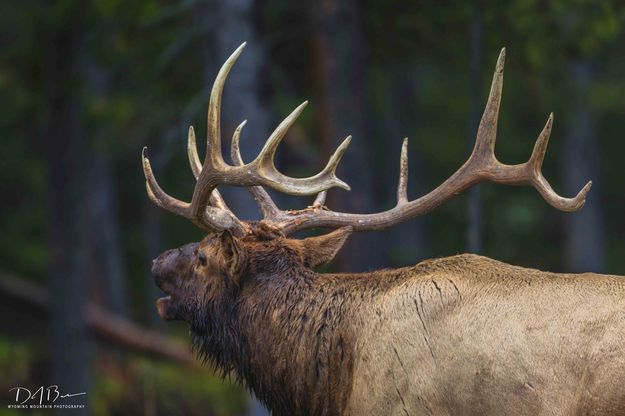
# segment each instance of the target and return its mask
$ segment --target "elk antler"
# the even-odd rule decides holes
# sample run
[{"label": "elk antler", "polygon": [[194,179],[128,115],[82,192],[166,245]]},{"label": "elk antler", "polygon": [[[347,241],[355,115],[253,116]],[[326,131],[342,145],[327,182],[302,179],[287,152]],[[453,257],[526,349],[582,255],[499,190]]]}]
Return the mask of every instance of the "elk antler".
[{"label": "elk antler", "polygon": [[[562,211],[575,211],[582,207],[593,182],[588,182],[574,198],[565,198],[558,195],[543,176],[541,170],[553,122],[552,113],[535,144],[532,154],[527,162],[515,165],[507,165],[498,161],[494,153],[499,109],[502,93],[505,47],[501,52],[497,61],[489,96],[478,130],[475,146],[468,160],[450,177],[431,192],[415,200],[409,201],[407,194],[408,164],[408,140],[404,139],[401,151],[396,207],[383,212],[364,214],[334,212],[325,208],[326,190],[335,186],[349,190],[349,186],[336,177],[335,170],[352,137],[347,137],[334,153],[324,169],[313,177],[297,179],[286,176],[277,171],[273,161],[276,149],[288,129],[305,107],[306,101],[294,110],[274,131],[255,160],[247,164],[241,158],[239,141],[244,122],[237,127],[232,137],[231,156],[234,166],[226,164],[221,153],[220,113],[223,84],[228,74],[244,47],[245,42],[232,54],[219,71],[211,93],[208,112],[208,133],[206,157],[202,166],[197,151],[194,130],[190,127],[188,139],[188,155],[193,173],[197,181],[191,203],[182,202],[166,194],[156,182],[144,147],[143,164],[148,195],[156,205],[189,219],[199,226],[209,231],[231,230],[236,236],[252,232],[249,224],[238,219],[227,206],[216,187],[221,184],[248,187],[261,210],[264,222],[286,235],[298,230],[320,227],[335,228],[350,226],[356,231],[379,230],[427,213],[466,189],[480,182],[490,182],[509,185],[529,185],[535,188],[549,204]],[[303,210],[285,211],[278,208],[262,185],[292,195],[310,195],[318,193],[313,205]]]},{"label": "elk antler", "polygon": [[195,145],[195,136],[193,130],[189,130],[189,156],[192,170],[197,179],[191,202],[187,203],[171,197],[161,189],[155,178],[144,148],[142,159],[148,196],[158,206],[189,219],[202,228],[208,231],[220,231],[228,229],[239,235],[245,233],[247,226],[235,217],[225,204],[216,188],[220,184],[246,187],[264,185],[285,193],[295,195],[311,195],[335,187],[350,190],[348,185],[336,177],[335,171],[350,142],[349,137],[338,147],[323,170],[315,176],[304,178],[291,178],[280,173],[275,167],[273,159],[277,148],[287,131],[302,111],[307,103],[302,104],[283,120],[270,136],[256,159],[249,163],[235,166],[228,165],[223,159],[221,152],[221,134],[220,119],[222,91],[227,75],[245,47],[244,42],[226,61],[218,73],[211,92],[208,111],[208,132],[206,157],[201,168]]},{"label": "elk antler", "polygon": [[408,219],[426,214],[464,190],[479,182],[490,182],[509,185],[529,185],[534,187],[550,205],[559,210],[566,211],[576,211],[582,207],[593,182],[588,182],[574,198],[563,198],[556,193],[542,174],[541,169],[553,122],[553,114],[550,115],[544,128],[538,137],[531,156],[527,162],[515,165],[507,165],[498,161],[494,153],[498,115],[502,92],[505,51],[505,47],[500,53],[496,66],[489,96],[478,130],[475,146],[468,160],[450,177],[431,192],[413,201],[408,201],[407,194],[408,162],[407,151],[408,141],[404,138],[400,160],[400,171],[396,206],[386,211],[372,214],[358,214],[335,212],[313,206],[301,211],[282,211],[274,220],[285,235],[298,230],[320,227],[333,228],[351,226],[354,231],[378,230],[392,226]]}]

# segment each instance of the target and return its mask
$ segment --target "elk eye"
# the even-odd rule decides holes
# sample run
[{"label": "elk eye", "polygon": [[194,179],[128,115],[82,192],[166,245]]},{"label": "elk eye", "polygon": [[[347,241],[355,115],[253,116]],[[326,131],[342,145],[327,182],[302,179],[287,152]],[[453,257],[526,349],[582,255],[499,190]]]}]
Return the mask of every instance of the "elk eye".
[{"label": "elk eye", "polygon": [[201,266],[206,266],[207,264],[207,260],[206,255],[202,252],[200,252],[198,256],[199,262]]}]

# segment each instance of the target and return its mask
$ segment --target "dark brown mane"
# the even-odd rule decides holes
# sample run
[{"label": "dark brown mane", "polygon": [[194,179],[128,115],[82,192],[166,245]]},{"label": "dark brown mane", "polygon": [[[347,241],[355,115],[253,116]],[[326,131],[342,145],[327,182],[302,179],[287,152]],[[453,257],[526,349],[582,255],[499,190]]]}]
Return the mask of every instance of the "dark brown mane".
[{"label": "dark brown mane", "polygon": [[327,279],[303,267],[291,267],[292,258],[277,262],[279,273],[257,270],[257,278],[249,282],[242,290],[236,313],[240,320],[241,340],[245,352],[244,359],[234,366],[258,397],[271,408],[274,415],[340,415],[344,409],[351,388],[354,360],[355,335],[344,320],[346,310],[351,308],[353,295],[345,286],[329,284]]}]

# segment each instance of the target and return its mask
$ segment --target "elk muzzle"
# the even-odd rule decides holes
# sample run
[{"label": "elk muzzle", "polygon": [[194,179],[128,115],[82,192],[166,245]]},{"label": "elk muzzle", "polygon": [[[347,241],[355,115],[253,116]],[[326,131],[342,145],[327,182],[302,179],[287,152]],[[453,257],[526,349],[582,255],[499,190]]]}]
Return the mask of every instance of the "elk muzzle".
[{"label": "elk muzzle", "polygon": [[183,319],[181,312],[181,306],[184,301],[183,284],[185,279],[189,279],[198,243],[192,243],[181,247],[164,252],[154,260],[151,268],[151,272],[154,278],[156,284],[167,296],[159,298],[156,302],[156,305],[159,316],[164,320],[178,320]]}]

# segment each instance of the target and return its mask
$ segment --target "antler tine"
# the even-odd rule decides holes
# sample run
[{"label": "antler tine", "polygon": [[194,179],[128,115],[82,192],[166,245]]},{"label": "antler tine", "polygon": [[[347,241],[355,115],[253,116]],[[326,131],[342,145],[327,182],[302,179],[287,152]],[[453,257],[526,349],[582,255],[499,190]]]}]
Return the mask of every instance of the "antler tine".
[{"label": "antler tine", "polygon": [[325,204],[327,196],[327,191],[322,191],[316,196],[313,202],[312,207],[317,208],[323,207]]},{"label": "antler tine", "polygon": [[275,153],[280,142],[281,142],[289,128],[291,127],[307,105],[309,101],[305,101],[294,109],[275,129],[268,139],[257,157],[256,162],[261,165],[269,165],[273,166],[274,162]]},{"label": "antler tine", "polygon": [[292,178],[284,175],[277,171],[274,164],[274,158],[277,147],[290,127],[292,126],[307,104],[307,100],[301,104],[288,116],[281,122],[271,135],[255,160],[249,164],[253,166],[262,173],[262,177],[269,183],[272,188],[285,193],[295,195],[307,195],[319,192],[334,187],[338,187],[348,190],[352,189],[346,183],[337,178],[335,172],[337,167],[351,140],[351,136],[348,136],[331,157],[326,166],[321,172],[312,177],[304,179]]},{"label": "antler tine", "polygon": [[[199,178],[202,168],[197,150],[196,140],[193,126],[190,126],[188,133],[188,144],[187,146],[189,162],[194,176],[196,180]],[[211,194],[209,200],[210,205],[232,212],[232,210],[228,207],[220,193],[217,189],[214,189]]]},{"label": "antler tine", "polygon": [[190,126],[188,132],[187,150],[188,156],[189,161],[192,172],[196,180],[199,178],[202,169],[202,165],[200,161],[197,149],[196,139],[193,126]]},{"label": "antler tine", "polygon": [[581,189],[575,197],[571,198],[565,198],[560,196],[556,193],[542,174],[542,166],[551,132],[553,123],[553,113],[551,113],[535,144],[532,154],[528,162],[526,162],[528,173],[530,175],[532,184],[546,201],[555,208],[564,211],[571,212],[579,209],[584,205],[588,193],[592,186],[592,181],[588,181],[586,185]]},{"label": "antler tine", "polygon": [[476,142],[471,158],[477,157],[481,160],[490,160],[495,158],[494,152],[495,148],[497,126],[503,83],[505,56],[505,48],[502,48],[496,64],[490,91],[488,99],[478,128]]},{"label": "antler tine", "polygon": [[350,135],[346,137],[333,154],[329,160],[325,168],[316,176],[320,176],[329,173],[331,176],[332,181],[336,182],[335,186],[340,187],[346,190],[351,190],[350,186],[336,177],[336,170],[343,156],[352,140],[352,136]]},{"label": "antler tine", "polygon": [[240,135],[243,127],[247,124],[247,120],[242,121],[235,130],[231,142],[231,158],[233,163],[238,166],[241,166],[245,164],[242,158],[240,151]]},{"label": "antler tine", "polygon": [[318,227],[337,228],[351,225],[354,231],[366,231],[383,229],[414,217],[426,214],[464,190],[477,183],[486,181],[506,185],[532,185],[548,203],[555,208],[564,211],[575,211],[582,207],[593,182],[588,182],[574,198],[565,198],[558,195],[544,177],[541,170],[554,118],[551,114],[536,142],[531,156],[527,162],[515,165],[507,165],[498,161],[495,154],[496,131],[503,84],[505,53],[504,47],[498,58],[488,99],[478,130],[475,145],[469,159],[451,176],[431,192],[413,201],[409,201],[406,194],[408,170],[407,141],[404,140],[400,162],[400,171],[397,195],[398,202],[395,207],[387,211],[371,214],[354,214],[319,210],[310,212],[306,210],[291,212],[289,216],[280,218],[279,226],[285,235],[298,230]]},{"label": "antler tine", "polygon": [[[268,220],[273,218],[278,214],[279,210],[271,197],[265,189],[261,186],[250,186],[248,189],[259,206],[264,219]],[[244,164],[240,151],[240,136],[242,128],[246,125],[247,120],[244,120],[235,130],[233,134],[231,146],[231,158],[234,164],[238,166],[243,166]]]},{"label": "antler tine", "polygon": [[397,197],[397,204],[403,204],[408,202],[407,192],[408,170],[408,138],[404,138],[401,150],[400,163],[400,172],[398,184]]},{"label": "antler tine", "polygon": [[221,123],[220,125],[222,93],[225,81],[230,71],[238,59],[246,45],[244,41],[231,55],[221,67],[215,80],[210,95],[207,119],[207,149],[205,163],[210,160],[214,165],[219,166],[225,165],[221,151]]},{"label": "antler tine", "polygon": [[543,129],[539,135],[536,141],[530,158],[528,163],[532,165],[534,172],[537,176],[540,175],[541,170],[548,144],[553,124],[553,120],[554,116],[551,112]]},{"label": "antler tine", "polygon": [[142,163],[144,174],[146,181],[146,190],[151,201],[158,206],[178,215],[183,215],[188,208],[189,204],[172,197],[165,193],[159,185],[153,173],[149,159],[147,155],[147,147],[144,147],[142,151]]}]

